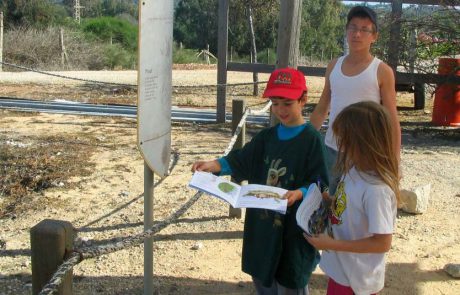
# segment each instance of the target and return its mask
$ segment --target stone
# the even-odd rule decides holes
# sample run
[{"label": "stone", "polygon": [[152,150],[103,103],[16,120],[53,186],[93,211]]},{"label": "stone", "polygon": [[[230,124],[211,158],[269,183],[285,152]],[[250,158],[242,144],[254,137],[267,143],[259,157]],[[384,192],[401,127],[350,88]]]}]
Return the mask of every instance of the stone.
[{"label": "stone", "polygon": [[201,250],[199,249],[203,248],[203,244],[200,242],[196,243],[195,245],[193,245],[191,249],[194,250]]},{"label": "stone", "polygon": [[427,185],[418,186],[411,190],[401,190],[401,196],[402,210],[409,213],[417,214],[421,214],[425,212],[428,208],[429,198],[430,198],[431,184],[425,184]]},{"label": "stone", "polygon": [[460,264],[456,264],[450,263],[445,265],[444,270],[446,272],[450,275],[455,278],[460,278]]}]

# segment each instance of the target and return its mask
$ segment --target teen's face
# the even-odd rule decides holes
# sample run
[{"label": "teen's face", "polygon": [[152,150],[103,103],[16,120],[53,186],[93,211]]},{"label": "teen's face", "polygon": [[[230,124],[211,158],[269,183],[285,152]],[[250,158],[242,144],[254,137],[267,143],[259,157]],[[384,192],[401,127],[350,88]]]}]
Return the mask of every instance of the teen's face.
[{"label": "teen's face", "polygon": [[373,24],[369,18],[363,18],[355,17],[350,20],[347,26],[346,30],[348,43],[350,50],[369,50],[372,44],[376,41],[378,36],[377,32],[375,32]]},{"label": "teen's face", "polygon": [[279,98],[271,98],[272,104],[272,111],[273,113],[283,125],[288,126],[297,126],[303,124],[304,120],[302,114],[302,109],[305,103],[305,99],[299,100],[295,100]]}]

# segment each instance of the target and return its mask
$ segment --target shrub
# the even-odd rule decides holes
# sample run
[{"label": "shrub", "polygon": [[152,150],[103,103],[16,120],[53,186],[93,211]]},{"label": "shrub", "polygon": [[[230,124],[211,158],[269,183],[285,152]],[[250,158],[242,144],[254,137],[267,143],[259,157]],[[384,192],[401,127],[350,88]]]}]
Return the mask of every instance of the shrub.
[{"label": "shrub", "polygon": [[138,40],[138,27],[132,24],[127,20],[111,17],[101,17],[92,19],[85,20],[82,27],[84,32],[87,33],[90,38],[101,41],[109,43],[115,43],[119,44],[124,48],[133,52],[137,50]]}]

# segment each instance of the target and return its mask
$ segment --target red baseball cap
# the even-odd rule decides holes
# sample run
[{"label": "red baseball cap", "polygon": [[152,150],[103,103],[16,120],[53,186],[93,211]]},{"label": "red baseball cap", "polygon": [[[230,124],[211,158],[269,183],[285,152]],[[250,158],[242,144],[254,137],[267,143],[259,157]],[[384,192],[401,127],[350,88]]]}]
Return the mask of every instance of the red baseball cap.
[{"label": "red baseball cap", "polygon": [[307,91],[306,81],[303,73],[297,69],[289,68],[280,68],[272,72],[263,95],[264,98],[274,97],[278,97],[296,100],[302,96],[303,92]]}]

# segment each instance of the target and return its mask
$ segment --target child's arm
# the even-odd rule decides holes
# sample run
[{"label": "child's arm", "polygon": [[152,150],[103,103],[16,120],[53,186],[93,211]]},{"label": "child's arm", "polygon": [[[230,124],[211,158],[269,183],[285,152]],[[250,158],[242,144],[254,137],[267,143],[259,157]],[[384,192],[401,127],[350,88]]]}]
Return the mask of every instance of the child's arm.
[{"label": "child's arm", "polygon": [[221,171],[221,166],[218,160],[214,160],[210,161],[199,161],[195,162],[192,166],[192,172],[198,171],[202,171],[207,172],[216,173]]},{"label": "child's arm", "polygon": [[315,107],[310,117],[310,121],[313,126],[318,130],[320,129],[328,114],[330,106],[331,98],[331,94],[329,76],[337,61],[337,59],[333,59],[328,65],[326,71],[325,78],[325,82],[321,96],[319,101]]},{"label": "child's arm", "polygon": [[326,234],[321,234],[317,236],[311,237],[304,235],[305,239],[312,245],[319,250],[329,250],[345,252],[362,253],[381,253],[388,252],[391,246],[392,238],[392,234],[375,234],[372,236],[367,238],[356,240],[336,240],[332,238]]},{"label": "child's arm", "polygon": [[382,105],[386,107],[390,114],[392,127],[393,127],[393,137],[395,154],[397,155],[398,162],[400,162],[401,135],[401,130],[397,111],[396,102],[395,79],[393,71],[391,67],[384,63],[380,63],[378,70],[378,76]]}]

